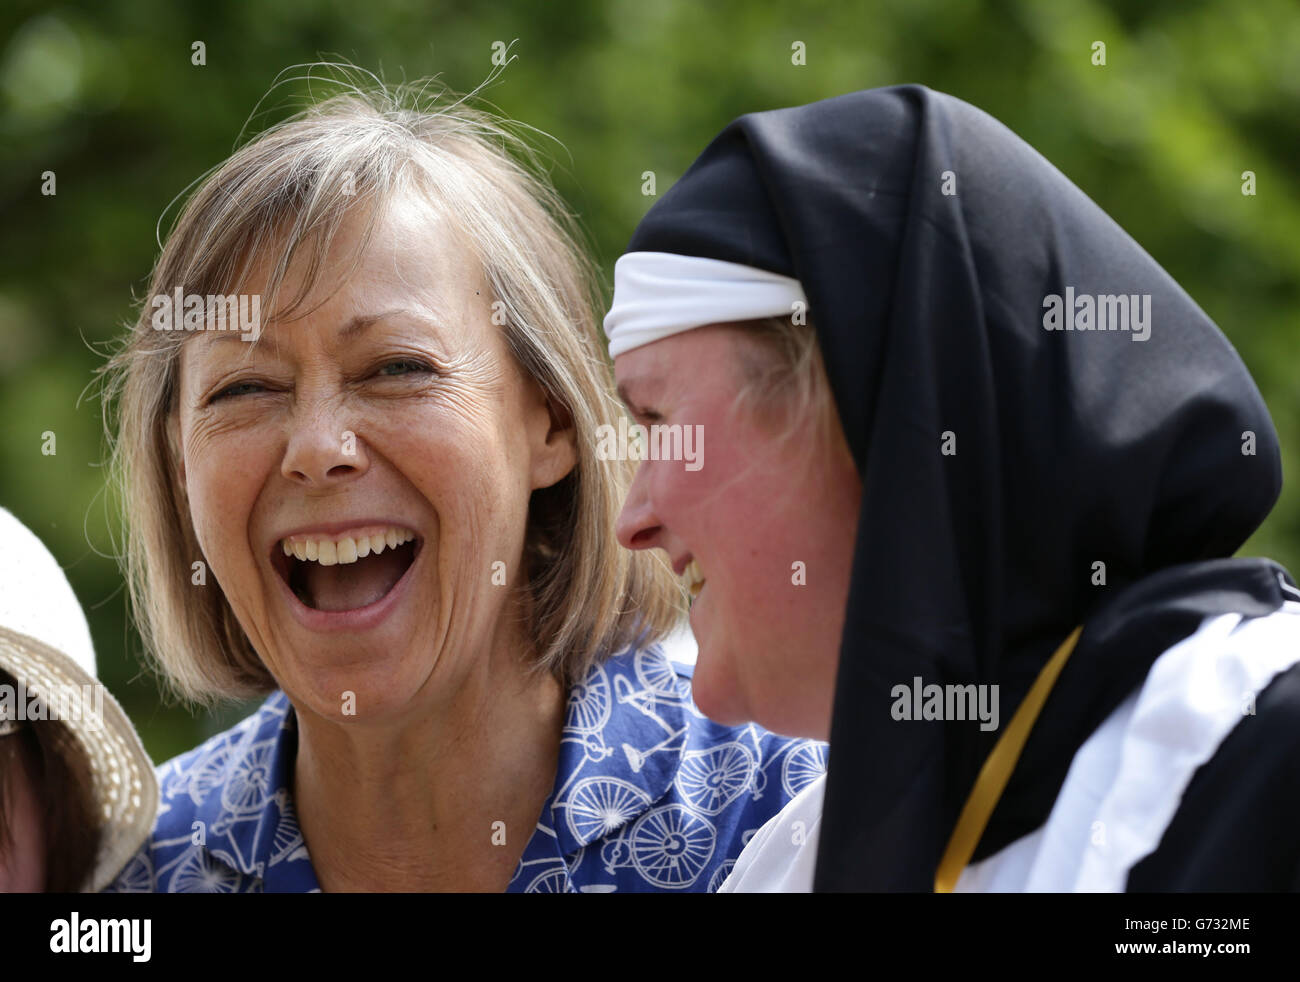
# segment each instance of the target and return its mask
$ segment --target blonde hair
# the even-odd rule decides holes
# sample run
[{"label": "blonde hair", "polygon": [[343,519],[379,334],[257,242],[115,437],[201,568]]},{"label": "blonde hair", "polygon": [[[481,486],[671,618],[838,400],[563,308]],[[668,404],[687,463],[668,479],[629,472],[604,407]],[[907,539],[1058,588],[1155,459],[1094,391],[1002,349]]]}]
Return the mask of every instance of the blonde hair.
[{"label": "blonde hair", "polygon": [[[573,426],[577,463],[557,485],[532,493],[525,544],[525,615],[541,667],[569,682],[581,677],[593,662],[635,644],[647,644],[665,636],[683,616],[681,591],[662,558],[619,547],[614,524],[636,465],[597,457],[595,427],[619,411],[596,327],[600,284],[574,219],[542,172],[530,145],[502,120],[424,82],[392,87],[348,69],[342,73],[343,91],[266,130],[201,179],[163,245],[146,294],[224,294],[245,280],[257,261],[276,248],[262,308],[279,318],[297,311],[316,283],[332,242],[347,216],[360,213],[368,219],[356,259],[369,243],[378,209],[398,194],[414,191],[455,220],[475,250],[504,319],[503,334],[520,368],[542,388],[559,417]],[[179,479],[171,422],[177,411],[179,351],[188,334],[153,330],[147,301],[104,370],[106,423],[111,441],[112,471],[125,515],[124,565],[134,611],[146,649],[178,695],[199,702],[264,695],[276,686],[219,588],[196,591],[190,584],[192,560],[201,554]],[[280,312],[275,299],[291,260],[307,260],[303,286]]]},{"label": "blonde hair", "polygon": [[742,350],[738,374],[740,379],[734,411],[755,415],[777,428],[779,438],[789,438],[812,419],[816,439],[807,444],[810,453],[819,450],[833,437],[838,417],[815,328],[810,322],[795,323],[791,316],[776,316],[769,318],[728,324],[753,343]]}]

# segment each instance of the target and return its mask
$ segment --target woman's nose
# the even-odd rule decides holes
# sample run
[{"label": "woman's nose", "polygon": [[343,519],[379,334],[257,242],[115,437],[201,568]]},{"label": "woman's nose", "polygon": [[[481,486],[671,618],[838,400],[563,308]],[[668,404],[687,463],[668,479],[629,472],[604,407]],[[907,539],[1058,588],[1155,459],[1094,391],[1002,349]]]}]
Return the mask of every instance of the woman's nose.
[{"label": "woman's nose", "polygon": [[626,549],[643,549],[655,547],[662,527],[646,491],[645,470],[644,463],[638,469],[616,523],[616,534],[618,542]]},{"label": "woman's nose", "polygon": [[368,469],[368,459],[365,444],[357,433],[326,407],[317,407],[294,417],[281,468],[282,474],[290,480],[307,487],[323,487],[359,476]]}]

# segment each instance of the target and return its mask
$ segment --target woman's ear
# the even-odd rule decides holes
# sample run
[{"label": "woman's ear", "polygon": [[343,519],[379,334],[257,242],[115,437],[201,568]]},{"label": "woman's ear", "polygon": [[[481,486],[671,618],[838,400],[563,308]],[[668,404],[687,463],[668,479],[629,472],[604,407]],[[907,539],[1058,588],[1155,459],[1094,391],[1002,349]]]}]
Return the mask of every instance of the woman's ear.
[{"label": "woman's ear", "polygon": [[576,436],[571,414],[544,393],[540,385],[533,381],[534,401],[530,430],[532,466],[531,486],[533,490],[552,486],[568,475],[577,464]]}]

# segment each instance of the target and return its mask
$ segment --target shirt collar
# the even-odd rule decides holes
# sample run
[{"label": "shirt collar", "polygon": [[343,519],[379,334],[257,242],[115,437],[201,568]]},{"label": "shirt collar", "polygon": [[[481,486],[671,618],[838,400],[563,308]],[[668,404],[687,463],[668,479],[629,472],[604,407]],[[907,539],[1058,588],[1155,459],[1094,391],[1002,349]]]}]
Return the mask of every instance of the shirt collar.
[{"label": "shirt collar", "polygon": [[[297,893],[320,888],[306,858],[305,847],[292,802],[293,768],[297,747],[296,717],[284,693],[276,690],[263,704],[257,713],[239,725],[229,741],[206,761],[202,770],[209,771],[216,782],[195,809],[195,819],[204,823],[205,844],[211,856],[245,875],[261,879],[268,890],[290,878]],[[202,771],[193,779],[202,788]]]},{"label": "shirt collar", "polygon": [[599,839],[614,835],[667,793],[677,774],[689,730],[688,699],[683,699],[683,686],[690,687],[657,645],[634,652],[628,651],[592,667],[583,680],[571,686],[554,790],[543,815],[550,814],[561,854],[569,855]]}]

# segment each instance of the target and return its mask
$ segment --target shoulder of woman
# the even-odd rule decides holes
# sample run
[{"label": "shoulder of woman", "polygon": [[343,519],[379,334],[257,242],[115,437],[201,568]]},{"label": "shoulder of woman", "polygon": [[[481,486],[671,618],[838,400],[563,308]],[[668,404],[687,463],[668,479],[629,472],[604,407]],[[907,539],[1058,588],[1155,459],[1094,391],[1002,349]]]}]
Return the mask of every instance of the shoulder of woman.
[{"label": "shoulder of woman", "polygon": [[1211,757],[1198,768],[1184,792],[1157,848],[1134,867],[1127,880],[1128,890],[1269,891],[1300,889],[1300,843],[1294,832],[1300,824],[1300,662],[1277,674],[1257,696]]},{"label": "shoulder of woman", "polygon": [[269,809],[277,819],[281,810],[270,807],[280,799],[276,762],[290,707],[285,695],[277,690],[248,718],[156,768],[161,799],[152,834],[104,892],[189,892],[193,890],[233,888],[246,882],[239,874],[256,874],[254,859],[239,860],[242,853],[232,836],[237,821],[252,818],[260,826],[263,813]]},{"label": "shoulder of woman", "polygon": [[1111,795],[1112,801],[1145,802],[1149,825],[1161,814],[1168,817],[1150,852],[1138,856],[1126,881],[1129,890],[1292,890],[1300,881],[1300,845],[1293,832],[1300,819],[1300,604],[1289,603],[1269,615],[1247,619],[1232,615],[1208,619],[1193,636],[1165,653],[1156,663],[1139,697],[1126,737],[1124,759],[1132,772],[1127,796]]},{"label": "shoulder of woman", "polygon": [[255,712],[230,728],[210,738],[199,746],[168,761],[157,768],[160,796],[160,806],[152,838],[158,840],[191,833],[194,820],[202,813],[211,813],[213,805],[220,806],[223,788],[233,780],[239,780],[250,755],[277,747],[290,708],[284,693],[277,690],[262,703]]}]

